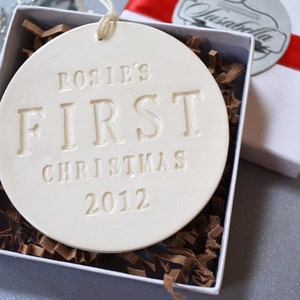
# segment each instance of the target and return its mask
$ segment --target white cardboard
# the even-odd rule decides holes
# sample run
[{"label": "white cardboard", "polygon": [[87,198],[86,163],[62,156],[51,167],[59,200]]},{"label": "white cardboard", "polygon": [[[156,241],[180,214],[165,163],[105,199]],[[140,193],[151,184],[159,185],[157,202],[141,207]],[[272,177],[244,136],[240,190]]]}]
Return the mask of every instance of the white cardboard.
[{"label": "white cardboard", "polygon": [[[267,168],[293,178],[299,177],[300,172],[300,139],[298,138],[300,125],[300,95],[299,91],[300,71],[299,71],[277,64],[268,70],[251,78],[249,97],[242,144],[241,157]],[[296,0],[281,0],[290,18],[292,34],[300,35],[300,20],[299,16],[300,8],[300,1]],[[121,16],[129,20],[148,21],[155,22],[155,19],[125,9]]]},{"label": "white cardboard", "polygon": [[[156,24],[152,26],[173,34],[175,37],[185,39],[187,34],[194,35],[201,35],[203,43],[206,44],[208,49],[213,48],[222,52],[224,58],[228,57],[247,66],[244,82],[239,84],[238,90],[242,97],[242,103],[240,111],[240,119],[237,137],[233,169],[231,183],[227,203],[222,241],[222,246],[220,252],[218,270],[216,276],[216,282],[214,286],[209,288],[180,284],[175,284],[175,287],[185,290],[208,294],[218,294],[220,290],[223,276],[230,224],[237,172],[246,105],[253,53],[254,41],[251,36],[244,34],[223,32],[206,29],[202,29],[176,26],[165,24]],[[82,13],[56,10],[52,9],[23,6],[19,6],[14,16],[4,48],[1,59],[0,80],[0,97],[1,97],[8,83],[20,64],[20,60],[16,58],[21,56],[22,50],[22,45],[26,44],[26,34],[24,30],[20,30],[24,17],[36,22],[43,26],[53,26],[62,23],[73,26],[80,25],[86,23],[98,21],[100,16],[84,14]],[[98,268],[85,266],[28,256],[4,250],[0,250],[0,254],[16,257],[20,257],[34,261],[38,261],[95,272],[102,276],[110,275],[133,279],[161,285],[163,284],[162,280],[138,277],[118,272],[105,270]]]},{"label": "white cardboard", "polygon": [[[287,176],[295,178],[299,176],[300,170],[300,141],[299,137],[300,119],[300,95],[299,91],[300,71],[295,70],[278,64],[270,69],[262,73],[251,78],[249,97],[243,139],[243,143],[241,155],[245,158],[272,170],[279,172]],[[285,7],[290,17],[291,25],[292,34],[300,35],[300,21],[299,17],[300,7],[300,1],[296,0],[282,0],[282,3]]]}]

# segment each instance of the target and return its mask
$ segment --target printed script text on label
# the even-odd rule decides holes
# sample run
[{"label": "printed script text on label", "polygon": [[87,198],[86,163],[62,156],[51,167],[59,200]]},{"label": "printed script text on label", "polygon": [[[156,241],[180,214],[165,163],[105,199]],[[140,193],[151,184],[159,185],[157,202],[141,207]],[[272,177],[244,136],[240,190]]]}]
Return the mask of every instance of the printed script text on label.
[{"label": "printed script text on label", "polygon": [[246,5],[244,1],[235,1],[233,4],[232,1],[222,0],[202,1],[204,0],[188,0],[186,1],[181,1],[177,13],[177,17],[187,24],[192,24],[198,26],[215,28],[238,31],[253,34],[256,42],[255,47],[255,53],[254,60],[258,60],[266,57],[268,54],[273,53],[278,54],[282,52],[287,41],[287,35],[279,29],[276,20],[270,15],[264,12],[260,12]]}]

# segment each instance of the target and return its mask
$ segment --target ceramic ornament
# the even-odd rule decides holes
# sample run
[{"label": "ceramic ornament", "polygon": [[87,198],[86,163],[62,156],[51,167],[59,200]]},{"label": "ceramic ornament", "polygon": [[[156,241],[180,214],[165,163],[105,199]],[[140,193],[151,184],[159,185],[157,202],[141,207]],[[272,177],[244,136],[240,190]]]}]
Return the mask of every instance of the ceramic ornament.
[{"label": "ceramic ornament", "polygon": [[188,47],[170,35],[148,26],[127,22],[111,21],[111,15],[105,21],[104,29],[97,24],[90,24],[73,29],[49,42],[32,55],[18,70],[8,86],[0,104],[0,130],[1,134],[0,177],[5,190],[13,204],[26,220],[47,236],[67,245],[86,250],[104,252],[120,252],[147,247],[168,237],[188,223],[201,211],[213,194],[222,176],[227,156],[229,138],[227,113],[220,90],[204,64]]}]

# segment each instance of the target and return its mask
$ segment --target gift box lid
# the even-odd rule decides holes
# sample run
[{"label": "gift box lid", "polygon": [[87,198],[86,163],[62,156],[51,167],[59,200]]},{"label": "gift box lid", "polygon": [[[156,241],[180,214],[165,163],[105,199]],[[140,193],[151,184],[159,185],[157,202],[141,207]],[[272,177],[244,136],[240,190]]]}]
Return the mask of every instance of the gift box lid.
[{"label": "gift box lid", "polygon": [[[282,3],[290,18],[292,35],[288,50],[280,61],[269,69],[259,74],[252,76],[251,80],[244,134],[243,134],[241,155],[243,158],[290,177],[298,177],[300,172],[300,140],[296,138],[300,124],[300,120],[299,116],[300,106],[298,87],[298,83],[300,79],[299,61],[300,41],[300,20],[297,14],[300,9],[300,2],[296,0],[289,1],[281,0]],[[140,0],[129,0],[122,16],[129,19],[154,21],[172,22],[173,15],[179,0],[165,1],[158,3],[153,0],[144,1]],[[291,58],[287,61],[287,55],[295,55]],[[287,19],[282,22],[289,22]],[[201,3],[201,1],[197,1],[197,4]]]}]

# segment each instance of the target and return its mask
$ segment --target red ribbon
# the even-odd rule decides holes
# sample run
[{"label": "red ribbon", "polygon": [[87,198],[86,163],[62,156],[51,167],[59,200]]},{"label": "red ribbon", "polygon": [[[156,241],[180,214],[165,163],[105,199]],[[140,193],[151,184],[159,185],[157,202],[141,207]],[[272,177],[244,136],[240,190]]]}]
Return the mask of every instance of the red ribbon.
[{"label": "red ribbon", "polygon": [[277,63],[287,67],[293,68],[300,71],[300,36],[293,34],[291,35],[291,39],[287,50],[284,55]]},{"label": "red ribbon", "polygon": [[[147,16],[168,23],[172,23],[172,18],[175,7],[179,0],[162,0],[158,1],[140,0],[129,0],[125,8],[127,10]],[[300,36],[292,34],[289,46],[287,50],[283,56],[278,62],[278,64],[295,69],[300,70]]]},{"label": "red ribbon", "polygon": [[164,22],[171,23],[172,22],[172,18],[173,12],[175,9],[175,7],[178,2],[178,0],[162,0],[158,1],[158,0],[154,1],[144,0],[130,0],[127,4],[125,8],[127,10],[128,10],[159,20]]}]

